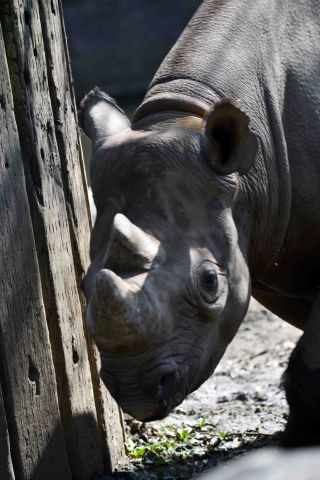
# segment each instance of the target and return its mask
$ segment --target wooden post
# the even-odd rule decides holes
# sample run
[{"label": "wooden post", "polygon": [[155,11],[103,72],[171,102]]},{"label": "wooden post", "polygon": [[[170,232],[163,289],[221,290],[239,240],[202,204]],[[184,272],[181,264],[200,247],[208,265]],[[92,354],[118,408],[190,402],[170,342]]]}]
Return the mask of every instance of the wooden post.
[{"label": "wooden post", "polygon": [[[0,375],[4,404],[3,414],[7,421],[14,475],[16,479],[66,479],[86,480],[114,469],[123,458],[123,431],[119,409],[101,383],[97,372],[98,364],[96,351],[87,335],[83,320],[83,301],[78,286],[88,264],[90,222],[81,149],[77,127],[76,112],[60,0],[0,0],[0,19],[3,32],[0,43],[0,254],[1,263],[0,284],[0,342],[1,360]],[[2,432],[0,428],[0,446],[2,441]],[[0,451],[0,469],[2,460]]]},{"label": "wooden post", "polygon": [[11,456],[8,431],[6,418],[3,401],[2,392],[0,386],[0,453],[1,451],[0,458],[0,478],[7,480],[14,480],[14,476]]}]

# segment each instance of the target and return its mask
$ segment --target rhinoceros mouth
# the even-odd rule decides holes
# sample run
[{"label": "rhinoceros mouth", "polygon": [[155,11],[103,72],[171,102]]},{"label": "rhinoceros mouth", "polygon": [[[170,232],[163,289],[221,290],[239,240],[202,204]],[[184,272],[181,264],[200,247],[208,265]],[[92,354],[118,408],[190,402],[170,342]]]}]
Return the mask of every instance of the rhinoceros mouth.
[{"label": "rhinoceros mouth", "polygon": [[155,407],[156,408],[149,413],[145,414],[147,415],[140,421],[145,422],[149,422],[163,419],[167,416],[170,411],[169,407],[168,409],[168,404],[166,400],[163,400],[162,402]]},{"label": "rhinoceros mouth", "polygon": [[137,409],[133,406],[127,406],[119,402],[119,404],[124,411],[133,417],[142,422],[150,422],[163,419],[168,416],[171,411],[184,400],[185,397],[182,393],[178,395],[175,395],[171,398],[164,399],[152,405],[144,411],[141,410],[141,405],[137,406]]}]

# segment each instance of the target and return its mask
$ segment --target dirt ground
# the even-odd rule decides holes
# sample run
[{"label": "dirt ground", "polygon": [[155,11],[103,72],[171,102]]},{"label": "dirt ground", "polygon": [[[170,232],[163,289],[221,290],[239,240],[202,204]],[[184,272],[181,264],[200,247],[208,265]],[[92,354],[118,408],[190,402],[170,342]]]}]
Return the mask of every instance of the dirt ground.
[{"label": "dirt ground", "polygon": [[276,444],[285,425],[287,414],[287,406],[281,384],[281,376],[286,367],[289,356],[301,332],[278,318],[253,301],[248,314],[239,331],[212,377],[196,391],[192,394],[163,421],[142,424],[126,417],[126,426],[128,433],[127,449],[131,457],[128,464],[116,474],[105,478],[132,479],[159,479],[166,480],[192,477],[203,471],[221,464],[236,456],[255,449]]}]

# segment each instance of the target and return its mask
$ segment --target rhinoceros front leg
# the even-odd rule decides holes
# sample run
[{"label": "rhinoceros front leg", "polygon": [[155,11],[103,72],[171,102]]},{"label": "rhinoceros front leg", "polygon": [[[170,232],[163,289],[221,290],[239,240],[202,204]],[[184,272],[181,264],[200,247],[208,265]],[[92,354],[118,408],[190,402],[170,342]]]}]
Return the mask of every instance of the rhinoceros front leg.
[{"label": "rhinoceros front leg", "polygon": [[289,417],[283,440],[283,446],[288,447],[295,447],[311,445],[320,445],[320,295],[313,307],[304,332],[297,344],[291,356],[285,376],[285,384],[286,394],[290,409]]}]

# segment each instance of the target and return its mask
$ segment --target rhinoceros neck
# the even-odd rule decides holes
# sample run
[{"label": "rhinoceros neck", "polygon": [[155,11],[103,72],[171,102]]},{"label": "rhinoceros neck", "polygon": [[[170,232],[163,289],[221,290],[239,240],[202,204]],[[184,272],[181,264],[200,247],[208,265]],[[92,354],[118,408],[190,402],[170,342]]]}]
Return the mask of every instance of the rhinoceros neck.
[{"label": "rhinoceros neck", "polygon": [[[259,273],[277,261],[288,229],[291,205],[291,181],[287,147],[287,133],[283,123],[282,114],[286,101],[286,79],[288,67],[287,58],[296,59],[297,44],[293,45],[296,24],[301,28],[309,23],[300,19],[306,16],[305,3],[309,9],[312,2],[297,2],[297,11],[287,3],[276,0],[258,0],[249,6],[247,0],[204,0],[202,4],[175,45],[164,60],[152,81],[144,101],[137,111],[135,120],[154,112],[180,110],[203,117],[215,102],[226,96],[235,98],[246,112],[252,129],[259,138],[260,149],[254,164],[243,180],[243,196],[251,213],[252,223],[249,246],[252,270]],[[290,19],[290,32],[288,33],[288,15]]]},{"label": "rhinoceros neck", "polygon": [[144,100],[135,113],[133,122],[137,122],[146,116],[155,113],[167,111],[175,111],[184,112],[198,116],[205,117],[208,112],[214,103],[220,98],[212,92],[210,88],[208,88],[200,82],[184,78],[180,78],[172,80],[168,79],[153,86],[148,92]]}]

